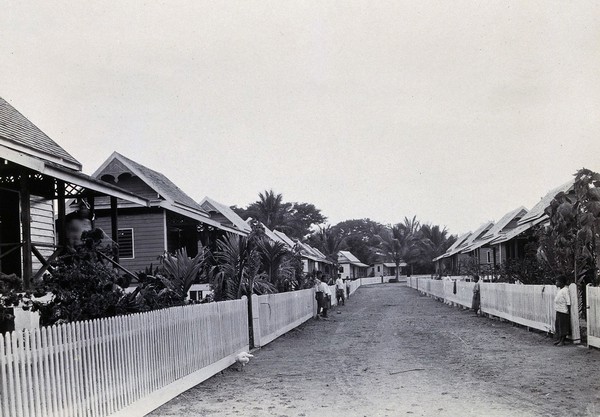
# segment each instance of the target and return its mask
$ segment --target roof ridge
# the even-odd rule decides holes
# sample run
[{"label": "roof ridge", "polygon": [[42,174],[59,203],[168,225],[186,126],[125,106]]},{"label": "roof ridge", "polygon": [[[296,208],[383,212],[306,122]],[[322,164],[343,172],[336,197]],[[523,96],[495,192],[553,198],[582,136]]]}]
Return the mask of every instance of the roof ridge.
[{"label": "roof ridge", "polygon": [[206,213],[197,202],[171,180],[164,174],[146,166],[116,151],[114,151],[100,169],[95,174],[99,175],[102,169],[111,161],[116,159],[130,168],[145,182],[166,200],[172,203],[176,203],[200,212]]}]

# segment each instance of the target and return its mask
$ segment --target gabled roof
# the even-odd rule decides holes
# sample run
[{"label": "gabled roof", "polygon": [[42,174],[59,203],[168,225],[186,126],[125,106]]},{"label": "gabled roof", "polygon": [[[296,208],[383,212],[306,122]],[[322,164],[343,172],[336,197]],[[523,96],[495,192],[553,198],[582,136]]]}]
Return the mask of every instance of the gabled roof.
[{"label": "gabled roof", "polygon": [[200,203],[200,207],[207,212],[215,211],[223,215],[226,219],[232,223],[235,228],[248,235],[252,230],[249,224],[247,223],[236,213],[228,206],[220,203],[206,196]]},{"label": "gabled roof", "polygon": [[[393,262],[383,262],[382,265],[388,268],[395,268],[396,266],[397,265]],[[398,265],[401,267],[404,267],[408,265],[406,264],[408,263],[402,262]]]},{"label": "gabled roof", "polygon": [[555,196],[561,192],[568,192],[574,185],[575,180],[574,178],[569,181],[556,188],[553,189],[549,192],[518,222],[519,226],[539,219],[546,216],[544,212],[546,208],[550,205]]},{"label": "gabled roof", "polygon": [[81,163],[55,142],[5,100],[0,97],[0,145],[46,161],[50,161],[63,167],[69,168],[77,171],[81,171],[82,167]]},{"label": "gabled roof", "polygon": [[326,256],[321,253],[317,250],[309,245],[298,241],[295,243],[300,247],[302,256],[315,261],[321,262],[330,263]]},{"label": "gabled roof", "polygon": [[500,233],[506,230],[513,220],[519,219],[523,217],[529,211],[524,207],[522,206],[507,213],[495,224],[488,231],[482,238],[485,239],[493,239],[498,237]]},{"label": "gabled roof", "polygon": [[465,243],[468,238],[471,234],[471,232],[467,232],[457,238],[453,245],[451,245],[445,253],[433,259],[434,262],[441,259],[449,257],[455,254],[460,251],[460,249],[465,247]]},{"label": "gabled roof", "polygon": [[173,204],[177,204],[182,205],[202,213],[206,213],[199,204],[178,187],[164,175],[124,156],[117,152],[113,152],[113,154],[96,170],[92,176],[99,178],[106,174],[112,174],[106,171],[107,167],[114,161],[120,162],[126,169],[131,171],[131,173],[139,178],[151,188],[165,200]]},{"label": "gabled roof", "polygon": [[294,247],[295,245],[294,241],[290,238],[284,233],[280,231],[274,229],[273,232],[276,235],[287,244],[287,245],[290,249]]},{"label": "gabled roof", "polygon": [[[265,234],[270,240],[274,242],[278,242],[283,244],[288,247],[287,243],[276,234],[264,225],[264,223],[260,222],[264,229]],[[246,221],[246,222],[251,228],[251,223],[253,219],[250,216]]]},{"label": "gabled roof", "polygon": [[121,164],[118,168],[119,172],[123,167],[139,178],[159,195],[159,199],[151,200],[149,206],[152,207],[159,207],[222,230],[240,234],[235,228],[231,228],[211,219],[209,215],[201,206],[188,196],[165,176],[158,172],[144,166],[114,151],[113,153],[96,171],[92,176],[99,178],[105,175],[118,175],[114,172],[107,172],[107,167],[117,164]]},{"label": "gabled roof", "polygon": [[503,233],[498,237],[491,242],[493,245],[505,242],[510,240],[514,238],[536,225],[547,219],[543,216],[535,220],[518,226]]},{"label": "gabled roof", "polygon": [[338,262],[341,263],[349,263],[358,266],[363,267],[367,267],[369,266],[359,261],[360,260],[349,251],[339,251],[338,254]]},{"label": "gabled roof", "polygon": [[319,250],[319,249],[312,247],[313,251],[317,253],[320,256],[324,258],[326,258],[328,257]]},{"label": "gabled roof", "polygon": [[516,227],[518,219],[527,213],[527,209],[522,206],[511,211],[506,214],[486,232],[478,239],[476,239],[470,246],[463,248],[463,253],[469,252],[488,244],[493,243],[495,239],[497,239],[503,234]]},{"label": "gabled roof", "polygon": [[493,227],[494,223],[490,221],[490,222],[485,223],[481,226],[467,238],[464,244],[460,250],[460,253],[467,253],[473,250],[477,247],[480,242],[484,241],[483,236]]}]

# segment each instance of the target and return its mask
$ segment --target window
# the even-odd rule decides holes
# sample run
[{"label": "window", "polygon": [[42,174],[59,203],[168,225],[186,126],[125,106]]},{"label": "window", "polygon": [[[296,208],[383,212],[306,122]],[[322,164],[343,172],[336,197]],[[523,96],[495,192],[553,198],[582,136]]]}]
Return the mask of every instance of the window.
[{"label": "window", "polygon": [[488,251],[487,254],[487,263],[491,263],[491,252]]},{"label": "window", "polygon": [[127,229],[118,229],[118,235],[119,257],[121,259],[134,259],[134,251],[133,228]]},{"label": "window", "polygon": [[377,272],[380,272],[380,266],[377,266]]}]

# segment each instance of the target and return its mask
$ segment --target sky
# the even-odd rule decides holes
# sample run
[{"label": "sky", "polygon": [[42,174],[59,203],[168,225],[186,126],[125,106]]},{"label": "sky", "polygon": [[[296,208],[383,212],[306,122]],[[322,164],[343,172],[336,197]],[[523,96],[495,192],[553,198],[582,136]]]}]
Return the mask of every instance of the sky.
[{"label": "sky", "polygon": [[314,203],[332,223],[365,216],[388,225],[416,215],[421,221],[444,225],[454,234],[469,231],[522,205],[530,209],[549,190],[568,181],[582,166],[600,172],[600,3],[592,1],[377,1],[250,1],[236,2],[174,1],[64,2],[0,1],[0,95],[81,162],[85,173],[92,174],[114,150],[164,174],[197,201],[207,195],[228,205],[246,206],[267,188],[283,194],[284,200]]}]

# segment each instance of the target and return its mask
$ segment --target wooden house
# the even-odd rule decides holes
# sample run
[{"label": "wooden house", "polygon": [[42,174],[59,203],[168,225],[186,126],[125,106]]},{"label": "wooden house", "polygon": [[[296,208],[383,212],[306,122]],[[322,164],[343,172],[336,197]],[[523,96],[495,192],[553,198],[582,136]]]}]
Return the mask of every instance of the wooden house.
[{"label": "wooden house", "polygon": [[349,251],[338,251],[338,263],[341,270],[341,279],[355,279],[365,277],[367,276],[368,270],[369,265],[364,264]]},{"label": "wooden house", "polygon": [[523,216],[527,214],[527,209],[521,206],[507,213],[497,222],[478,238],[465,248],[462,253],[470,253],[478,266],[480,274],[486,276],[495,275],[497,269],[506,258],[507,250],[502,250],[504,245],[495,242],[500,236],[517,227],[518,222]]},{"label": "wooden house", "polygon": [[[396,276],[396,264],[393,262],[379,262],[375,263],[369,267],[368,274],[371,276]],[[408,265],[404,262],[401,262],[399,266],[400,268],[399,275],[403,274],[402,273],[402,269]]]},{"label": "wooden house", "polygon": [[497,251],[499,264],[514,259],[523,259],[525,256],[525,246],[529,239],[528,235],[528,231],[535,226],[547,222],[548,218],[545,212],[556,195],[562,192],[567,192],[572,189],[575,180],[570,181],[548,192],[530,211],[525,213],[520,218],[515,218],[516,222],[513,222],[502,231],[498,235],[491,243],[491,246]]},{"label": "wooden house", "polygon": [[283,241],[285,243],[289,250],[293,250],[296,245],[296,243],[289,237],[283,232],[273,229],[273,234]]},{"label": "wooden house", "polygon": [[439,275],[461,275],[461,266],[468,259],[468,255],[462,255],[461,251],[466,245],[466,241],[471,236],[471,231],[458,237],[452,246],[450,246],[444,254],[432,260],[436,263],[436,270]]},{"label": "wooden house", "polygon": [[[162,174],[115,152],[94,172],[93,177],[100,179],[105,183],[115,185],[148,199],[149,206],[145,207],[122,200],[117,201],[119,213],[117,220],[118,224],[118,243],[120,250],[120,262],[124,267],[133,272],[143,270],[152,264],[156,267],[158,257],[166,251],[172,253],[181,248],[186,248],[189,257],[193,257],[197,254],[199,244],[210,247],[214,246],[216,240],[226,232],[241,233],[236,227],[223,224],[211,217],[210,213]],[[102,199],[96,202],[96,227],[107,227],[111,219],[108,199]]]},{"label": "wooden house", "polygon": [[336,279],[332,274],[333,272],[331,267],[333,263],[322,253],[317,249],[312,247],[306,243],[301,242],[298,240],[296,244],[300,250],[300,254],[302,258],[303,268],[303,272],[312,274],[320,272],[330,277]]},{"label": "wooden house", "polygon": [[[81,164],[71,155],[6,101],[0,97],[0,272],[4,274],[15,274],[22,278],[25,287],[29,287],[31,281],[40,278],[49,267],[49,263],[58,256],[67,245],[66,214],[66,199],[84,199],[93,211],[95,200],[105,198],[115,202],[117,198],[139,206],[148,206],[148,200],[133,193],[98,180],[83,173]],[[108,222],[107,229],[115,239],[117,233],[114,223]],[[116,218],[117,205],[109,205],[109,212]]]},{"label": "wooden house", "polygon": [[488,270],[491,266],[491,249],[481,247],[480,243],[484,241],[483,237],[489,232],[494,225],[494,223],[490,221],[481,226],[466,239],[459,252],[458,257],[459,266],[463,274],[474,273],[487,275]]}]

